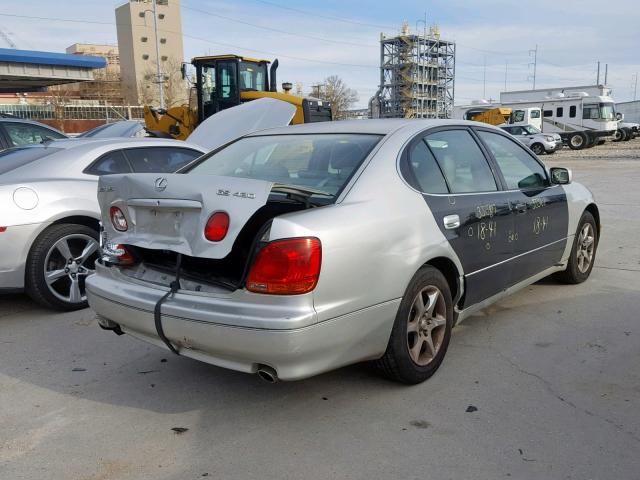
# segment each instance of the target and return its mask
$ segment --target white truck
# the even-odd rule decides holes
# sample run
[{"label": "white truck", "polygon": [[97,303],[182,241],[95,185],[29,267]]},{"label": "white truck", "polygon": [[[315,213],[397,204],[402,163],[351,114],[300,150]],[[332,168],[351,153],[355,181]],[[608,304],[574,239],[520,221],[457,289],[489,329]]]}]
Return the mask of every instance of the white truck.
[{"label": "white truck", "polygon": [[[542,131],[542,110],[538,107],[523,107],[512,109],[511,115],[507,123],[513,125],[518,125],[523,126],[530,125]],[[499,103],[494,103],[483,100],[477,100],[468,105],[462,105],[453,107],[453,118],[457,119],[470,120],[479,113],[488,111],[500,107],[510,107]]]},{"label": "white truck", "polygon": [[[611,89],[602,85],[585,86],[505,92],[500,94],[500,106],[513,109],[512,119],[516,119],[518,110],[531,112],[535,109],[539,109],[542,115],[540,129],[545,133],[558,133],[570,148],[577,150],[594,145],[604,138],[614,135],[618,127],[618,119],[616,115],[614,102],[611,96]],[[535,124],[531,120],[522,123]],[[521,122],[512,122],[517,124]]]}]

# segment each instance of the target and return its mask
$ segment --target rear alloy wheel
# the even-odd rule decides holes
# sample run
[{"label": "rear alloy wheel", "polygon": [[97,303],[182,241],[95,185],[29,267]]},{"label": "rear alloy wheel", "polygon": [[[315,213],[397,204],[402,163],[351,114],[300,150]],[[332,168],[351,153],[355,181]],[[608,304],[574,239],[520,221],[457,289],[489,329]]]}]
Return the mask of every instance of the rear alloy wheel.
[{"label": "rear alloy wheel", "polygon": [[579,150],[583,149],[587,145],[588,139],[584,133],[574,133],[569,139],[568,143],[570,148],[574,150]]},{"label": "rear alloy wheel", "polygon": [[376,363],[385,376],[402,383],[415,384],[422,382],[434,374],[443,361],[450,339],[453,320],[453,310],[450,290],[447,282],[442,273],[433,267],[428,266],[421,269],[413,278],[401,302],[385,355]]},{"label": "rear alloy wheel", "polygon": [[49,227],[35,241],[27,260],[26,277],[27,292],[36,301],[46,307],[64,310],[75,310],[87,307],[85,284],[86,278],[94,272],[96,261],[99,255],[98,232],[86,226],[73,224],[62,224]]},{"label": "rear alloy wheel", "polygon": [[531,150],[537,155],[541,155],[543,154],[545,150],[543,145],[539,143],[533,143],[535,144],[531,145]]},{"label": "rear alloy wheel", "polygon": [[598,243],[598,235],[597,226],[593,216],[590,212],[585,211],[582,216],[575,236],[569,261],[566,270],[558,273],[557,278],[565,283],[576,284],[584,282],[589,276],[594,266],[596,251]]}]

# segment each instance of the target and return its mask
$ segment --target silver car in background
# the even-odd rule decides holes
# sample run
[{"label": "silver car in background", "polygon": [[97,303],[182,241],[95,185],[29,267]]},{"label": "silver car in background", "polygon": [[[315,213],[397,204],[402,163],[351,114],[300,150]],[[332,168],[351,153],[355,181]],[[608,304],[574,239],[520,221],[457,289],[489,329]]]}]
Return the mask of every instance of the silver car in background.
[{"label": "silver car in background", "polygon": [[143,139],[95,140],[66,139],[13,148],[0,152],[0,278],[0,291],[25,290],[35,300],[48,307],[63,309],[74,309],[86,307],[86,301],[84,281],[93,271],[98,252],[99,209],[96,196],[99,176],[127,172],[172,172],[204,153],[204,149],[177,140]]},{"label": "silver car in background", "polygon": [[555,133],[543,133],[538,129],[531,125],[500,125],[500,128],[514,136],[525,145],[529,147],[536,155],[540,155],[544,153],[552,154],[559,150],[563,147],[563,143],[559,134]]},{"label": "silver car in background", "polygon": [[247,373],[257,373],[266,380],[296,380],[356,362],[374,359],[384,374],[404,383],[419,383],[435,373],[445,356],[453,325],[500,298],[555,272],[566,282],[578,283],[587,279],[593,267],[599,231],[599,212],[590,193],[563,168],[547,169],[530,150],[496,127],[463,121],[395,119],[313,123],[258,132],[229,143],[171,175],[136,174],[101,177],[98,192],[103,224],[103,255],[96,263],[96,273],[87,279],[87,297],[103,328],[130,334],[178,354]]}]

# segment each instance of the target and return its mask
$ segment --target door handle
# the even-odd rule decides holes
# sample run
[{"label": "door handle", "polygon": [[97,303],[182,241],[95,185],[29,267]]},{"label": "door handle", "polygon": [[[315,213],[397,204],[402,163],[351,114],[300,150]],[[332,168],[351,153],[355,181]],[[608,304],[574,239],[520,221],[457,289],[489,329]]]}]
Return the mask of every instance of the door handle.
[{"label": "door handle", "polygon": [[445,229],[454,229],[459,227],[460,225],[460,220],[458,214],[453,214],[455,215],[448,215],[443,218],[444,225]]},{"label": "door handle", "polygon": [[515,206],[516,211],[517,209],[517,213],[525,213],[527,208],[527,204],[525,203],[517,203]]}]

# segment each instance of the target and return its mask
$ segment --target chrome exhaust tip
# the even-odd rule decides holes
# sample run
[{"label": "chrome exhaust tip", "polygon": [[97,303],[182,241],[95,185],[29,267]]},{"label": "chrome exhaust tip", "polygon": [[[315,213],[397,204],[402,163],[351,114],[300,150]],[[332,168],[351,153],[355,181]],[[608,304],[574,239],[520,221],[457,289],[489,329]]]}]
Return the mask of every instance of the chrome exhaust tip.
[{"label": "chrome exhaust tip", "polygon": [[257,375],[263,380],[269,383],[276,383],[278,380],[277,372],[271,367],[264,365],[260,365],[257,371]]}]

